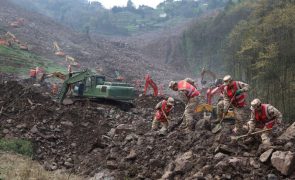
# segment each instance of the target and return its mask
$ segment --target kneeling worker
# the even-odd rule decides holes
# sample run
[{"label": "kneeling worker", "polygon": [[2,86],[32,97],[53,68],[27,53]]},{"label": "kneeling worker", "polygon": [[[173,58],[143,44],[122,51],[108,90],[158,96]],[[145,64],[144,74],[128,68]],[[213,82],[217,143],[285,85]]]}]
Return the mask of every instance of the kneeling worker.
[{"label": "kneeling worker", "polygon": [[167,117],[168,119],[169,114],[173,108],[175,103],[173,98],[171,97],[170,96],[167,100],[163,100],[156,105],[155,109],[157,110],[154,118],[152,124],[152,128],[153,130],[157,130],[159,127],[160,122],[162,125],[161,132],[166,133],[167,131],[168,125],[169,125],[168,121]]},{"label": "kneeling worker", "polygon": [[[251,110],[252,110],[251,114],[251,118],[249,122],[248,121],[249,134],[253,132],[254,132],[255,128],[264,129],[272,129],[275,124],[280,124],[282,121],[282,116],[281,112],[276,109],[276,108],[269,104],[262,104],[260,100],[258,99],[254,99],[251,103]],[[262,143],[266,145],[271,145],[270,138],[269,136],[271,131],[267,131],[261,134]]]}]

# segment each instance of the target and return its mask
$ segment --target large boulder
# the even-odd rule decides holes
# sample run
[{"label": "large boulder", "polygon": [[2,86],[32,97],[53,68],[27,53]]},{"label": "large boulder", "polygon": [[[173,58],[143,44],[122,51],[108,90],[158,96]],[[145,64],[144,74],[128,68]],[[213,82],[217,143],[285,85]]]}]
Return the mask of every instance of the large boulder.
[{"label": "large boulder", "polygon": [[288,128],[280,137],[278,137],[279,140],[283,140],[288,141],[294,139],[295,139],[295,122],[289,127]]},{"label": "large boulder", "polygon": [[281,151],[277,151],[273,153],[271,158],[271,162],[274,167],[284,175],[289,175],[292,171],[294,169],[295,163],[295,154],[289,151],[285,152]]}]

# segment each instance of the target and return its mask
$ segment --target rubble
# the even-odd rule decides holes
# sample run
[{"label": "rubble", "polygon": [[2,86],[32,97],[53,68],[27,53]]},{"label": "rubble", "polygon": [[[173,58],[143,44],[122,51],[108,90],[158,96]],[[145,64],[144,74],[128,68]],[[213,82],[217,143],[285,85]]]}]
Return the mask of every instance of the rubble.
[{"label": "rubble", "polygon": [[272,165],[279,171],[283,174],[286,175],[288,175],[293,172],[295,164],[295,154],[289,151],[287,152],[280,151],[276,151],[272,154],[271,161]]},{"label": "rubble", "polygon": [[[125,111],[111,104],[101,104],[90,102],[86,107],[82,102],[68,106],[60,105],[52,101],[50,97],[39,92],[33,87],[27,88],[14,81],[9,81],[1,85],[0,94],[0,105],[3,109],[3,113],[0,117],[0,124],[3,129],[0,133],[0,137],[26,138],[34,143],[34,159],[40,162],[49,170],[63,169],[95,179],[107,178],[112,179],[120,179],[124,177],[131,179],[195,179],[252,179],[280,179],[286,174],[292,179],[295,175],[291,173],[292,157],[295,148],[286,144],[263,153],[258,152],[259,143],[251,144],[246,150],[240,142],[234,145],[230,143],[230,130],[233,126],[225,122],[223,130],[217,135],[212,134],[207,125],[202,128],[196,128],[195,132],[187,133],[180,126],[165,136],[150,132],[154,112],[153,108],[163,97],[142,96],[135,99],[134,104],[135,108]],[[184,106],[177,101],[176,106],[171,114],[171,125],[177,122],[182,115]],[[276,156],[278,151],[285,152],[286,150],[291,152]],[[270,162],[266,160],[273,154]],[[206,121],[201,120],[198,124],[202,124]],[[276,167],[281,171],[273,171]],[[222,141],[218,140],[217,136],[221,137]],[[286,156],[290,160],[285,162]],[[28,98],[34,103],[29,103]],[[30,108],[35,105],[35,109]],[[284,149],[286,145],[289,149]],[[272,168],[271,161],[274,164]]]}]

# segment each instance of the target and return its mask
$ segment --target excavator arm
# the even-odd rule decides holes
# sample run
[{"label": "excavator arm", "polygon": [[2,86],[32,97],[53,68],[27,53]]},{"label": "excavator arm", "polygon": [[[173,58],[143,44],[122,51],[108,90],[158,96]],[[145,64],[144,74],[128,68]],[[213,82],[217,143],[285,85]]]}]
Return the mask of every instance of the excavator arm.
[{"label": "excavator arm", "polygon": [[206,81],[204,79],[205,74],[207,74],[213,78],[213,82],[217,77],[216,74],[209,70],[204,68],[203,66],[201,73],[201,82],[204,86],[206,83]]},{"label": "excavator arm", "polygon": [[54,73],[48,74],[44,73],[40,79],[40,82],[42,82],[46,79],[49,78],[56,77],[62,80],[65,80],[66,79],[66,75],[60,72],[52,72]]},{"label": "excavator arm", "polygon": [[59,103],[62,103],[69,89],[70,85],[75,83],[78,82],[83,81],[85,78],[90,76],[94,74],[89,70],[87,69],[86,70],[79,72],[75,72],[70,74],[72,75],[67,79],[64,82],[58,94],[57,99]]}]

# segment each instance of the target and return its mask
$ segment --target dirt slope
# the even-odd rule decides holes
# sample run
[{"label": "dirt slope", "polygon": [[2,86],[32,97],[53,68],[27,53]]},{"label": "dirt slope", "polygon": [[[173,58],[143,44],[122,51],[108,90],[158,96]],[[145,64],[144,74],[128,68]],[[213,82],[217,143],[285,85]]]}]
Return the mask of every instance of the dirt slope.
[{"label": "dirt slope", "polygon": [[[125,42],[117,41],[109,41],[104,38],[103,37],[91,34],[90,37],[85,34],[76,33],[70,28],[57,23],[48,18],[36,13],[29,12],[12,4],[7,0],[1,0],[0,5],[0,24],[5,30],[14,33],[22,42],[26,42],[29,46],[30,50],[35,53],[51,59],[66,68],[66,63],[63,58],[55,57],[52,42],[57,41],[65,53],[75,58],[82,64],[82,68],[89,67],[94,69],[98,67],[103,67],[103,73],[113,77],[115,68],[120,71],[123,76],[127,77],[128,80],[143,79],[144,75],[149,72],[157,82],[162,82],[167,84],[170,79],[182,79],[186,75],[179,74],[168,65],[164,65],[162,62],[156,63],[149,58],[144,57],[141,53],[137,51]],[[8,25],[19,18],[24,18],[24,25],[17,28],[13,28]]]}]

